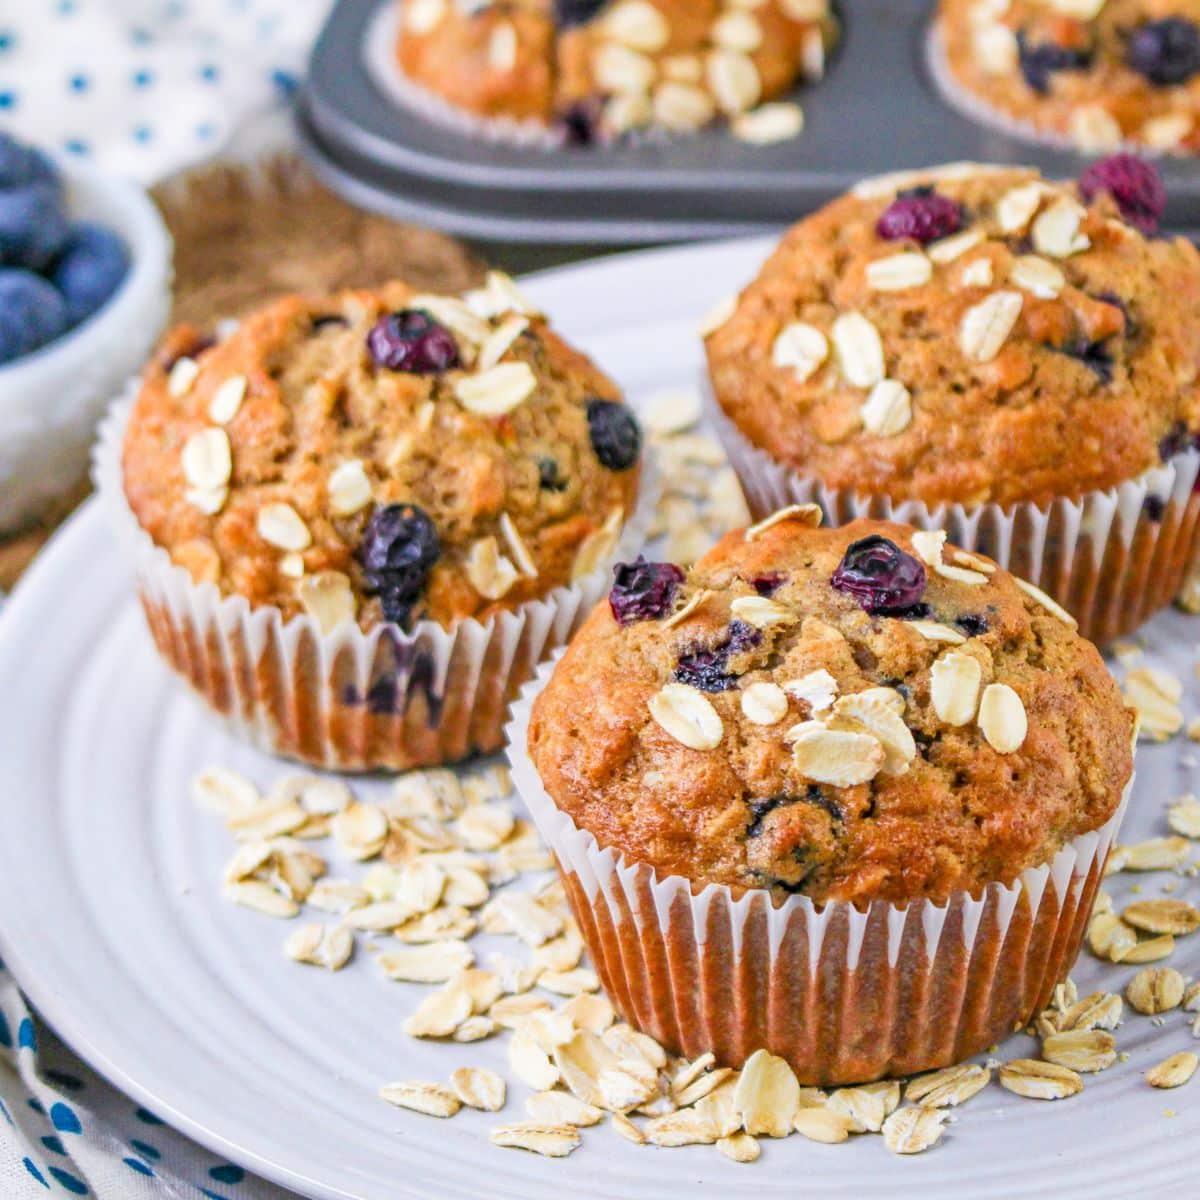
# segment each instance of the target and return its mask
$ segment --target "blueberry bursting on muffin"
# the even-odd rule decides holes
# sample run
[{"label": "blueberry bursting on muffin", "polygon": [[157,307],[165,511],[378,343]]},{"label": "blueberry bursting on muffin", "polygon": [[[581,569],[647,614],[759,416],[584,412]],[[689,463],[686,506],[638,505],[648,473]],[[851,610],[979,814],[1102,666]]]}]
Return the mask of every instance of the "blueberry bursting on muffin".
[{"label": "blueberry bursting on muffin", "polygon": [[1076,635],[1071,619],[1045,595],[982,558],[947,546],[944,534],[867,521],[824,531],[812,506],[785,510],[749,530],[729,535],[691,570],[641,559],[617,567],[609,600],[591,616],[533,706],[529,750],[551,800],[603,846],[697,885],[715,883],[829,900],[906,902],[1013,880],[1024,868],[1049,861],[1066,842],[1105,823],[1114,813],[1131,772],[1131,718],[1095,648]]},{"label": "blueberry bursting on muffin", "polygon": [[408,629],[424,618],[449,626],[466,616],[484,619],[588,575],[611,554],[638,492],[641,431],[612,384],[589,360],[563,343],[505,277],[493,274],[485,287],[461,297],[422,295],[402,284],[323,298],[286,297],[243,321],[223,342],[176,330],[150,368],[128,424],[124,455],[125,493],[143,529],[194,577],[289,617],[305,611],[326,631],[351,620],[365,630],[385,621]]}]

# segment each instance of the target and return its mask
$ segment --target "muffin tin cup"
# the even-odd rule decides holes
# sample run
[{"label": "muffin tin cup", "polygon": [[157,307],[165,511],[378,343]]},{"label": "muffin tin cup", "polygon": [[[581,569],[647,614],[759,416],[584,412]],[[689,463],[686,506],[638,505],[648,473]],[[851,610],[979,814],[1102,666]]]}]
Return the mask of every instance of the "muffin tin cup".
[{"label": "muffin tin cup", "polygon": [[722,884],[699,886],[680,876],[664,876],[605,847],[553,804],[526,750],[532,703],[554,668],[547,662],[524,690],[508,725],[509,755],[514,784],[553,853],[594,966],[621,1017],[675,1053],[693,1057],[712,1050],[720,1063],[737,1066],[762,1047],[786,1059],[804,1085],[845,1085],[944,1067],[980,1053],[1022,1027],[1049,1002],[1077,957],[1110,849],[1114,845],[1133,781],[1129,782],[1114,814],[1101,828],[1070,841],[1045,865],[1024,870],[1012,884],[990,883],[977,894],[955,892],[944,905],[921,899],[903,906],[878,900],[863,908],[838,900],[819,905],[800,895],[776,904],[766,889],[736,893]]},{"label": "muffin tin cup", "polygon": [[349,622],[326,634],[306,615],[288,618],[274,607],[253,608],[242,596],[222,594],[213,583],[197,584],[139,525],[124,496],[121,454],[125,424],[141,383],[135,381],[109,412],[93,455],[93,475],[104,504],[135,569],[138,593],[152,636],[162,657],[238,735],[270,752],[321,767],[343,771],[398,770],[452,762],[502,747],[506,710],[539,662],[567,641],[608,588],[611,563],[642,548],[654,512],[657,490],[653,461],[645,457],[639,499],[611,556],[586,578],[482,622],[468,618],[448,629],[432,621],[419,621],[410,633],[386,624],[365,632]]},{"label": "muffin tin cup", "polygon": [[1032,121],[1022,120],[994,106],[965,87],[955,76],[947,57],[944,38],[938,25],[934,23],[929,26],[925,44],[926,64],[930,78],[943,99],[964,116],[980,126],[1005,136],[1058,151],[1087,156],[1100,156],[1126,151],[1146,157],[1171,157],[1187,159],[1193,156],[1184,151],[1174,151],[1156,148],[1144,142],[1124,138],[1111,145],[1084,145],[1065,132],[1040,126]]},{"label": "muffin tin cup", "polygon": [[1080,634],[1103,647],[1135,630],[1157,611],[1171,603],[1200,554],[1200,497],[1195,490],[1200,469],[1200,453],[1192,449],[1117,487],[1089,492],[1076,499],[1060,498],[1043,507],[1030,503],[965,505],[948,503],[931,506],[917,500],[897,500],[830,487],[777,461],[749,441],[715,403],[710,404],[719,436],[740,481],[756,521],[783,507],[801,503],[818,503],[828,524],[839,526],[861,517],[896,521],[927,530],[946,530],[951,544],[987,555],[1005,569],[1041,588],[1078,620]]}]

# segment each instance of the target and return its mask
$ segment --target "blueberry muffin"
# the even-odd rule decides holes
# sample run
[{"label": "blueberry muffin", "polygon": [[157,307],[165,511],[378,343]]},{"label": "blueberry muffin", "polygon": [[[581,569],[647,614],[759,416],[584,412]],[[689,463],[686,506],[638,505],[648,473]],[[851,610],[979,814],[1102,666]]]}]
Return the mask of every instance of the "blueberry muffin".
[{"label": "blueberry muffin", "polygon": [[785,92],[801,79],[819,78],[836,29],[826,0],[768,0],[756,5],[713,0],[400,0],[401,28],[395,53],[407,78],[464,111],[485,118],[508,118],[554,128],[572,143],[603,140],[652,125],[675,131],[696,130],[721,116],[737,117]]},{"label": "blueberry muffin", "polygon": [[1111,150],[1122,142],[1137,143],[1159,151],[1190,154],[1200,149],[1200,8],[1199,0],[942,0],[937,26],[940,63],[950,83],[989,110],[1042,133],[1060,136],[1087,150]]},{"label": "blueberry muffin", "polygon": [[[594,956],[625,1015],[669,1043],[736,1062],[762,1044],[789,1058],[808,1082],[844,1082],[939,1066],[975,1052],[1025,1020],[1071,965],[1131,774],[1133,720],[1099,654],[1051,599],[988,560],[948,545],[945,534],[871,520],[821,530],[816,508],[784,509],[753,528],[729,534],[691,569],[640,560],[617,567],[609,601],[594,611],[531,706],[527,753],[553,816],[546,824]],[[602,912],[624,895],[637,911],[660,914],[661,927],[641,917],[641,967],[618,914],[611,932]],[[601,865],[608,854],[651,879],[649,904],[627,878],[608,886]],[[1039,883],[1051,861],[1074,883],[1048,900]],[[905,997],[913,964],[929,960],[929,991]],[[934,912],[947,922],[941,946],[928,947],[920,930]],[[595,846],[584,862],[574,847],[587,834]],[[1015,902],[1015,924],[993,906]],[[973,1003],[962,1005],[963,980],[970,980]],[[553,832],[564,813],[573,833]]]},{"label": "blueberry muffin", "polygon": [[863,903],[881,898],[899,904],[1010,882],[1026,868],[1050,861],[1066,841],[1102,826],[1115,812],[1131,771],[1131,718],[1102,659],[1055,607],[991,563],[944,545],[942,537],[876,521],[818,530],[792,518],[749,538],[733,532],[686,573],[672,564],[639,562],[618,567],[608,602],[593,613],[534,705],[529,751],[551,797],[575,822],[626,858],[696,882]]},{"label": "blueberry muffin", "polygon": [[[124,431],[119,485],[137,527],[168,568],[220,604],[233,604],[285,631],[296,618],[306,620],[336,674],[347,670],[331,648],[349,639],[368,665],[363,678],[339,677],[334,700],[315,704],[328,728],[335,728],[339,705],[358,706],[387,724],[418,702],[426,730],[440,727],[461,668],[476,698],[487,696],[491,725],[475,744],[495,748],[505,696],[537,657],[531,644],[513,656],[519,638],[537,639],[536,654],[569,632],[584,580],[595,590],[639,496],[642,439],[638,424],[610,379],[558,337],[505,277],[493,273],[486,287],[463,297],[418,294],[403,283],[321,297],[287,296],[244,320],[221,341],[182,327],[169,335],[147,370]],[[170,605],[155,604],[153,623],[170,660],[207,691],[211,683],[172,627]],[[502,683],[475,666],[448,668],[456,636],[517,673]],[[287,689],[264,677],[241,698],[251,710]],[[358,765],[402,765],[409,756],[402,740],[384,753]],[[213,699],[225,711],[248,674],[241,668]],[[413,752],[441,760],[437,746]],[[313,683],[328,688],[331,679],[317,671]],[[423,657],[411,648],[433,638]],[[392,661],[376,662],[382,646]]]},{"label": "blueberry muffin", "polygon": [[[1193,554],[1195,525],[1187,473],[1195,476],[1195,436],[1200,426],[1200,254],[1188,240],[1154,237],[1166,195],[1153,167],[1127,154],[1092,165],[1077,184],[1051,183],[1032,170],[961,165],[868,181],[793,228],[706,343],[713,390],[735,436],[731,451],[758,514],[789,500],[820,499],[835,520],[864,509],[884,515],[901,507],[956,507],[952,534],[1040,584],[1080,617],[1089,636],[1106,640],[1168,602],[1169,586],[1142,597],[1129,593],[1155,546],[1173,585]],[[1122,488],[1139,492],[1146,520],[1136,521],[1123,510],[1106,568],[1076,577],[1067,560],[1081,542],[1091,542],[1097,563],[1104,562],[1113,525],[1111,499],[1097,499],[1107,519],[1035,530],[1062,506]],[[1163,553],[1163,521],[1175,545]],[[1057,556],[1049,563],[1037,558],[1046,546]]]}]

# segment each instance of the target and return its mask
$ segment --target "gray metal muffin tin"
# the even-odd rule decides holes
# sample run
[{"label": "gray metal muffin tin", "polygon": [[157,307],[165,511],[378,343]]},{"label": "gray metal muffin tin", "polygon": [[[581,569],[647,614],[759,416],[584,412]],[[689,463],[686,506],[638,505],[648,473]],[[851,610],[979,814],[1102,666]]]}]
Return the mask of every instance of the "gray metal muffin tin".
[{"label": "gray metal muffin tin", "polygon": [[[389,215],[481,239],[526,242],[639,243],[737,235],[777,228],[839,194],[863,176],[960,159],[1035,164],[1051,176],[1075,177],[1088,160],[978,125],[946,103],[932,81],[925,56],[930,0],[842,0],[843,36],[823,82],[797,90],[806,115],[806,130],[796,139],[765,148],[745,145],[719,127],[691,137],[627,145],[544,150],[488,142],[440,124],[382,94],[370,77],[362,52],[365,34],[379,6],[394,0],[340,0],[318,40],[297,109],[299,137],[320,176],[350,200]],[[1167,224],[1179,229],[1200,227],[1200,162],[1178,158],[1161,163],[1170,196]]]}]

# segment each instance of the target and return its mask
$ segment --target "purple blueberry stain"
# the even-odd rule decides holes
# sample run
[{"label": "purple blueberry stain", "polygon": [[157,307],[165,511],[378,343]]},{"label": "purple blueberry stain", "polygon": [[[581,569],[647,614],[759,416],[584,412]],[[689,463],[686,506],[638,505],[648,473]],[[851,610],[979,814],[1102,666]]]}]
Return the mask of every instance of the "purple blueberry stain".
[{"label": "purple blueberry stain", "polygon": [[1162,521],[1166,508],[1166,501],[1158,495],[1150,494],[1145,499],[1143,503],[1143,512],[1149,521],[1157,523]]},{"label": "purple blueberry stain", "polygon": [[592,447],[602,465],[612,471],[624,471],[635,465],[640,456],[642,441],[641,430],[631,411],[622,403],[593,397],[587,404],[586,415]]},{"label": "purple blueberry stain", "polygon": [[598,96],[592,96],[569,103],[558,115],[557,122],[564,143],[569,146],[586,147],[595,145],[605,140],[602,121],[603,113],[603,99]]},{"label": "purple blueberry stain", "polygon": [[1165,185],[1157,169],[1149,162],[1133,154],[1119,153],[1092,164],[1081,177],[1079,183],[1081,194],[1090,204],[1099,194],[1106,193],[1112,197],[1124,219],[1147,235],[1155,233],[1166,208],[1167,200]]},{"label": "purple blueberry stain", "polygon": [[679,589],[685,578],[683,570],[674,564],[666,562],[651,562],[640,556],[632,563],[619,563],[614,569],[614,582],[608,599],[614,619],[623,626],[640,621],[661,619],[671,613]]},{"label": "purple blueberry stain", "polygon": [[568,481],[562,476],[558,462],[550,457],[544,457],[537,460],[539,486],[540,490],[558,493],[565,491],[568,486]]},{"label": "purple blueberry stain", "polygon": [[674,677],[677,682],[687,684],[705,692],[716,693],[736,689],[739,676],[730,672],[729,665],[732,658],[759,645],[762,639],[762,633],[743,621],[733,620],[723,640],[711,648],[699,647],[682,654],[678,660]]},{"label": "purple blueberry stain", "polygon": [[374,362],[385,369],[422,375],[439,374],[460,365],[457,343],[449,330],[440,324],[428,313],[419,309],[403,309],[380,317],[367,335],[367,348]]},{"label": "purple blueberry stain", "polygon": [[950,236],[962,228],[964,216],[962,207],[955,201],[936,192],[932,186],[921,186],[900,192],[879,218],[876,229],[879,236],[889,241],[912,240],[923,245]]},{"label": "purple blueberry stain", "polygon": [[1127,62],[1132,69],[1157,86],[1171,86],[1186,83],[1200,72],[1200,30],[1195,23],[1180,17],[1168,17],[1163,19],[1147,22],[1133,31],[1128,41]]},{"label": "purple blueberry stain", "polygon": [[927,581],[925,568],[919,560],[879,534],[872,534],[851,544],[831,577],[832,587],[853,596],[865,611],[874,616],[904,616],[912,618],[923,597]]},{"label": "purple blueberry stain", "polygon": [[444,698],[436,689],[435,664],[429,652],[412,643],[388,636],[392,664],[371,679],[364,694],[352,683],[342,689],[342,701],[349,706],[364,706],[370,714],[380,716],[402,715],[419,695],[424,695],[428,712],[427,720],[430,727],[436,726],[441,720]]},{"label": "purple blueberry stain", "polygon": [[385,620],[408,626],[413,607],[424,591],[430,570],[440,557],[440,545],[436,529],[426,513],[414,505],[395,504],[376,508],[369,519],[358,553],[368,588],[379,595]]}]

